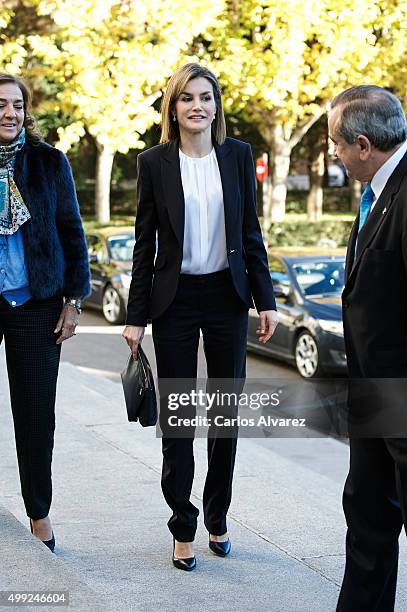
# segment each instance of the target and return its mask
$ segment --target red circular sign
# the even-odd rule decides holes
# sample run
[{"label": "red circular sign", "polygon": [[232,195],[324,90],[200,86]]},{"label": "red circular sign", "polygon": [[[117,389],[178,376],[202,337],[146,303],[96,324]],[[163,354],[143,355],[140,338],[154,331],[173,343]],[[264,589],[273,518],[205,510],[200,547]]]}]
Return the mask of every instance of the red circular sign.
[{"label": "red circular sign", "polygon": [[259,158],[256,162],[256,177],[258,181],[262,182],[267,178],[268,174],[268,164],[261,158]]}]

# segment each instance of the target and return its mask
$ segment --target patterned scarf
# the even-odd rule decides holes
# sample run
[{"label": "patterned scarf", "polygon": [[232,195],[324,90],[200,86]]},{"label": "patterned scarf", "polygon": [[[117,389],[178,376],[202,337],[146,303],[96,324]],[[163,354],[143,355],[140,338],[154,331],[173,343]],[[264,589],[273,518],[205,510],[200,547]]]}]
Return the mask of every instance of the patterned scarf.
[{"label": "patterned scarf", "polygon": [[8,145],[0,145],[0,235],[9,235],[13,234],[30,218],[30,214],[14,181],[14,166],[17,153],[24,146],[25,140],[25,130],[24,127],[18,137]]}]

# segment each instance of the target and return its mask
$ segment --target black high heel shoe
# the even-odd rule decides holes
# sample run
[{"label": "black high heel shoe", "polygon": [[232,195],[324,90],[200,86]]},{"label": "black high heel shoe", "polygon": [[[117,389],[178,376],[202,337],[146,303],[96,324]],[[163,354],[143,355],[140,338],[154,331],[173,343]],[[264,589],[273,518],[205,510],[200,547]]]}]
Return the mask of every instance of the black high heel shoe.
[{"label": "black high heel shoe", "polygon": [[229,537],[226,541],[222,542],[219,542],[211,541],[209,537],[209,547],[212,552],[218,556],[223,557],[227,556],[230,552],[231,548],[231,543]]},{"label": "black high heel shoe", "polygon": [[174,557],[175,547],[175,538],[173,538],[173,548],[172,561],[174,566],[178,569],[186,571],[191,571],[195,569],[196,567],[196,558],[195,556],[188,558],[176,558]]},{"label": "black high heel shoe", "polygon": [[[55,540],[54,533],[52,530],[52,537],[51,539],[47,541],[43,541],[41,540],[43,544],[47,546],[51,552],[54,552],[55,546]],[[30,529],[32,534],[33,534],[33,530],[31,520],[30,518]]]}]

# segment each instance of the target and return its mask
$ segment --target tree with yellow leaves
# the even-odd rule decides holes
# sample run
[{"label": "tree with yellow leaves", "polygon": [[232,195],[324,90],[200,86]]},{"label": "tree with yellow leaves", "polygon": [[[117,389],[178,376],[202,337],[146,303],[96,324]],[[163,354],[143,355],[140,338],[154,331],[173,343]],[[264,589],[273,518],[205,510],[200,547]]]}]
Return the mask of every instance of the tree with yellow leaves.
[{"label": "tree with yellow leaves", "polygon": [[25,48],[25,38],[20,31],[10,32],[11,25],[14,17],[17,4],[17,0],[3,0],[0,16],[0,70],[12,73],[18,73],[25,62],[27,52]]},{"label": "tree with yellow leaves", "polygon": [[129,149],[145,147],[141,136],[160,118],[154,104],[160,97],[166,81],[178,63],[181,53],[185,52],[193,38],[215,22],[216,16],[223,7],[223,0],[192,0],[186,5],[184,0],[173,0],[166,2],[154,0],[31,0],[40,16],[48,15],[53,21],[55,29],[50,33],[28,36],[28,42],[36,56],[41,59],[44,70],[52,80],[60,84],[60,91],[55,103],[74,119],[67,127],[58,129],[60,141],[58,146],[66,151],[88,131],[94,137],[97,148],[96,193],[97,219],[105,224],[110,219],[110,185],[113,160],[116,152],[127,153]]},{"label": "tree with yellow leaves", "polygon": [[277,0],[228,0],[223,14],[208,36],[196,44],[195,51],[208,59],[220,74],[222,82],[226,85],[226,108],[241,111],[247,120],[255,123],[268,146],[271,165],[271,196],[265,215],[267,221],[281,221],[284,217],[290,155],[293,148],[326,110],[326,103],[336,93],[350,85],[371,82],[385,85],[387,66],[386,55],[391,48],[393,62],[402,49],[393,47],[391,31],[386,28],[395,5],[403,12],[402,3],[391,0],[321,0],[288,0],[284,2]]}]

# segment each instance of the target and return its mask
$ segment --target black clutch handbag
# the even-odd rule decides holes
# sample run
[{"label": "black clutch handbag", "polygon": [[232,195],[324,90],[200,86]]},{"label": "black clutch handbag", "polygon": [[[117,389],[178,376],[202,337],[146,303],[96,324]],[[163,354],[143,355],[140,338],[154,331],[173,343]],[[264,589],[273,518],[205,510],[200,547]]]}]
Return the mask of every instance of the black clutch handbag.
[{"label": "black clutch handbag", "polygon": [[139,422],[144,427],[157,425],[157,402],[154,381],[151,368],[147,358],[140,345],[138,348],[137,360],[130,355],[126,368],[121,372],[121,376],[129,422]]}]

